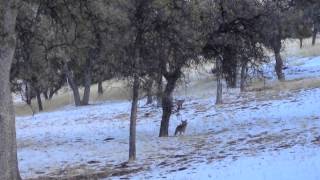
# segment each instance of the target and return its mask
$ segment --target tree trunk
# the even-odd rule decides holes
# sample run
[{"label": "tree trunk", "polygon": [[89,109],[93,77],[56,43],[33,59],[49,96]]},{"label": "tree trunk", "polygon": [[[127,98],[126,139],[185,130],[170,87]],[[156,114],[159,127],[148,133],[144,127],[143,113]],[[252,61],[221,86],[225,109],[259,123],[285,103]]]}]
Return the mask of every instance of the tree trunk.
[{"label": "tree trunk", "polygon": [[48,98],[50,101],[52,99],[54,94],[58,92],[59,88],[53,89],[54,88],[50,88]]},{"label": "tree trunk", "polygon": [[64,82],[63,80],[60,80],[59,85],[55,87],[50,88],[48,98],[51,100],[54,94],[58,94],[58,92],[61,88],[63,86]]},{"label": "tree trunk", "polygon": [[48,92],[47,90],[44,92],[43,93],[45,100],[48,100],[49,99]]},{"label": "tree trunk", "polygon": [[145,104],[151,104],[153,103],[153,99],[152,95],[153,95],[152,91],[153,85],[153,78],[150,77],[147,81],[146,87],[147,85],[146,89],[147,87],[147,103]]},{"label": "tree trunk", "polygon": [[217,69],[216,67],[217,73],[216,71],[217,85],[216,100],[216,104],[222,104],[222,81],[221,83],[222,77],[222,64],[221,59],[217,58],[216,63]]},{"label": "tree trunk", "polygon": [[276,48],[274,49],[275,57],[276,62],[275,69],[278,79],[278,80],[282,81],[285,80],[285,77],[282,71],[283,67],[283,62],[280,52],[281,46],[280,48]]},{"label": "tree trunk", "polygon": [[231,88],[237,88],[237,70],[238,70],[236,66],[234,69],[234,73],[233,71],[231,78],[230,76],[230,80],[228,86]]},{"label": "tree trunk", "polygon": [[25,96],[26,98],[26,103],[29,105],[31,105],[32,97],[32,91],[29,83],[27,81],[26,86]]},{"label": "tree trunk", "polygon": [[21,178],[19,173],[17,155],[16,133],[15,122],[15,118],[14,111],[9,82],[11,65],[13,59],[15,48],[16,41],[15,30],[18,2],[17,0],[2,0],[0,3],[0,53],[0,110],[0,180],[20,180]]},{"label": "tree trunk", "polygon": [[137,112],[139,93],[139,78],[137,74],[135,74],[134,77],[133,91],[132,98],[131,112],[130,121],[130,128],[129,147],[129,161],[134,161],[136,158],[136,126]]},{"label": "tree trunk", "polygon": [[247,71],[247,63],[245,60],[243,63],[242,61],[241,70],[241,75],[240,86],[240,90],[241,92],[245,91],[246,87]]},{"label": "tree trunk", "polygon": [[299,38],[300,44],[300,49],[304,48],[303,47],[303,38]]},{"label": "tree trunk", "polygon": [[102,81],[99,81],[98,84],[98,95],[103,95],[104,91],[103,90]]},{"label": "tree trunk", "polygon": [[157,106],[160,107],[162,106],[162,101],[163,85],[162,76],[160,73],[157,79],[157,94],[156,92],[157,100]]},{"label": "tree trunk", "polygon": [[37,88],[36,93],[37,100],[39,112],[43,111],[43,107],[41,97],[41,93]]},{"label": "tree trunk", "polygon": [[167,78],[167,82],[165,90],[162,95],[162,109],[163,111],[161,123],[159,135],[159,137],[168,137],[169,135],[169,131],[168,133],[169,128],[169,124],[171,113],[172,115],[173,101],[172,94],[175,87],[176,81],[178,80],[179,76],[179,74],[177,77],[173,77]]},{"label": "tree trunk", "polygon": [[316,44],[316,40],[318,31],[318,26],[316,23],[314,26],[312,37],[312,45],[314,46]]},{"label": "tree trunk", "polygon": [[56,93],[52,90],[49,91],[49,96],[48,97],[50,101],[53,97],[53,95]]},{"label": "tree trunk", "polygon": [[153,102],[152,92],[151,94],[149,90],[148,89],[147,96],[147,100],[146,104],[152,104]]},{"label": "tree trunk", "polygon": [[91,75],[91,59],[89,58],[87,58],[86,63],[85,72],[85,76],[84,81],[85,79],[84,85],[84,89],[85,87],[83,97],[81,104],[84,105],[88,105],[89,103],[90,96],[91,80],[92,82]]},{"label": "tree trunk", "polygon": [[65,63],[64,65],[64,69],[67,79],[69,85],[72,90],[73,93],[75,106],[81,106],[81,102],[79,90],[78,85],[75,83],[74,78],[72,73],[69,69],[67,64]]},{"label": "tree trunk", "polygon": [[[233,63],[232,65],[229,65],[229,71],[226,78],[227,86],[230,88],[236,88],[237,86],[237,73],[238,69],[237,65],[238,67],[237,63]],[[223,69],[222,72],[224,72]]]}]

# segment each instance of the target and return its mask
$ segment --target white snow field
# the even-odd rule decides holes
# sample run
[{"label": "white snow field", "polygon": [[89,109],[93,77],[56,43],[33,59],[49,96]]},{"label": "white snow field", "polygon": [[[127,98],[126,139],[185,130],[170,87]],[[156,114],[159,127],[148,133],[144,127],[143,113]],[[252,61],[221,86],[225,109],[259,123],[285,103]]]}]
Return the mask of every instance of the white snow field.
[{"label": "white snow field", "polygon": [[[128,155],[129,123],[130,101],[108,101],[77,108],[70,105],[54,112],[40,113],[33,116],[17,117],[17,123],[18,155],[21,174],[24,179],[152,179],[204,179],[227,180],[299,180],[303,179],[314,180],[320,180],[320,143],[317,139],[320,135],[320,87],[293,90],[273,91],[268,89],[262,92],[250,91],[242,94],[229,91],[224,92],[224,105],[214,106],[215,97],[206,98],[197,95],[184,97],[186,101],[179,117],[173,114],[170,123],[170,137],[164,138],[158,138],[161,115],[161,109],[154,106],[145,106],[145,100],[139,102],[137,129],[137,162],[127,163]],[[285,72],[288,80],[314,78],[320,76],[320,57],[312,58],[292,58],[287,61],[288,68]],[[174,129],[179,124],[181,119],[189,121],[185,135],[173,137]],[[207,92],[215,92],[215,87],[207,88]],[[274,77],[273,72],[269,75]]]}]

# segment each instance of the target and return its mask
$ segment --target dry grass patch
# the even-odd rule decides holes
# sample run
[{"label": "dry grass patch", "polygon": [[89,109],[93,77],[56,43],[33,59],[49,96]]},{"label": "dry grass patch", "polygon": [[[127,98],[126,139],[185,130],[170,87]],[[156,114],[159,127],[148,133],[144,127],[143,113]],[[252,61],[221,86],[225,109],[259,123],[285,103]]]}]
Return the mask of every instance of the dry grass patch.
[{"label": "dry grass patch", "polygon": [[320,78],[311,78],[309,79],[301,79],[289,80],[281,82],[280,81],[274,82],[268,84],[264,84],[264,82],[260,82],[262,81],[252,83],[247,89],[249,91],[261,91],[272,90],[277,92],[284,91],[288,91],[304,89],[316,88],[320,87]]},{"label": "dry grass patch", "polygon": [[[90,102],[95,102],[109,100],[125,100],[130,99],[130,88],[128,88],[127,83],[126,81],[122,80],[110,80],[103,83],[104,93],[103,95],[99,95],[98,92],[98,88],[97,84],[91,86]],[[66,87],[61,90],[60,90],[58,95],[53,96],[53,100],[44,100],[44,97],[43,100],[43,107],[45,112],[51,112],[56,110],[67,105],[72,105],[74,104],[73,95],[70,89],[71,88]],[[24,103],[19,103],[15,104],[15,113],[19,116],[32,115],[32,111],[30,107]],[[32,108],[36,113],[38,112],[38,108],[36,99],[32,99]],[[81,87],[80,89],[80,93],[82,96],[83,92],[83,90]]]},{"label": "dry grass patch", "polygon": [[[300,48],[300,44],[299,40],[295,39],[290,39],[285,41],[284,46],[284,50],[283,55],[287,57],[294,56],[306,57],[313,56],[320,56],[320,44],[319,42],[312,46],[312,39],[310,38],[303,40],[303,46],[304,47]],[[316,40],[319,41],[319,39]]]}]

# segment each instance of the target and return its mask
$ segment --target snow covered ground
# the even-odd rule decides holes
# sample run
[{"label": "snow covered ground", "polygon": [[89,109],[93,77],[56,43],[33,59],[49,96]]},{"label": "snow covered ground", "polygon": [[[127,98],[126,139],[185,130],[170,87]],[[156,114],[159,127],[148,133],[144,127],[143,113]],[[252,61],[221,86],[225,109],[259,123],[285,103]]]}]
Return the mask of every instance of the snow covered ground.
[{"label": "snow covered ground", "polygon": [[[133,163],[125,163],[128,158],[128,138],[130,102],[126,101],[109,101],[78,108],[68,106],[54,112],[37,114],[33,116],[17,117],[17,132],[19,165],[23,178],[54,177],[81,177],[77,175],[86,175],[97,178],[116,179],[124,178],[135,179],[232,179],[280,180],[293,179],[305,179],[316,180],[320,179],[320,142],[315,140],[320,134],[320,88],[303,89],[275,93],[267,91],[263,92],[249,92],[241,94],[226,91],[224,95],[224,104],[220,106],[214,106],[214,98],[206,98],[193,96],[187,97],[180,117],[174,114],[171,119],[169,131],[171,136],[181,119],[188,120],[186,134],[178,137],[158,138],[158,134],[161,117],[161,109],[151,106],[144,106],[144,100],[139,102],[139,107],[137,127],[137,161]],[[285,71],[288,79],[319,77],[320,73],[320,57],[302,59],[294,58],[287,61],[289,67]],[[207,91],[215,91],[209,87]]]},{"label": "snow covered ground", "polygon": [[[320,57],[306,57],[302,58],[296,57],[290,57],[285,61],[285,65],[287,69],[283,70],[286,75],[286,79],[289,80],[304,78],[307,78],[320,77],[320,70],[319,66],[320,62]],[[271,79],[276,79],[276,75],[274,71],[274,65],[275,61],[265,66],[264,71],[266,72],[266,76]]]},{"label": "snow covered ground", "polygon": [[[241,179],[248,180],[246,179],[263,180],[297,180],[306,179],[315,180],[320,179],[319,169],[320,169],[319,161],[320,155],[316,146],[307,148],[303,147],[293,147],[295,148],[285,149],[285,150],[266,153],[262,153],[256,156],[246,157],[241,157],[237,160],[224,160],[223,162],[219,162],[208,164],[207,163],[197,164],[195,168],[187,169],[180,171],[173,172],[168,175],[168,179],[209,179],[236,180]],[[147,177],[139,175],[132,178],[133,179],[148,179],[150,176],[153,179],[163,179],[163,176],[152,176],[150,172]],[[158,170],[162,173],[157,172],[157,174],[167,174],[160,169]]]}]

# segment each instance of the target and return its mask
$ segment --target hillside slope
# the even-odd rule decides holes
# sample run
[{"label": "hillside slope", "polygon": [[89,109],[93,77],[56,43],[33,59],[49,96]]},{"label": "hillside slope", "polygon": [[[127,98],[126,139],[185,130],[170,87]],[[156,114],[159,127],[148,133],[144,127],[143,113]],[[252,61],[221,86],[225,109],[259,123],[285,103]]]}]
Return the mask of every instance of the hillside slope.
[{"label": "hillside slope", "polygon": [[[64,177],[73,177],[77,179],[81,176],[105,178],[156,179],[259,179],[309,179],[314,180],[319,179],[320,171],[320,142],[316,140],[320,135],[320,85],[293,88],[289,87],[290,82],[303,79],[316,81],[320,74],[320,58],[294,58],[288,61],[288,68],[285,72],[289,80],[287,89],[267,88],[263,91],[251,91],[241,94],[234,90],[228,90],[224,92],[224,104],[220,106],[214,106],[213,88],[202,89],[201,93],[193,93],[193,96],[180,96],[186,100],[180,116],[172,115],[169,131],[171,135],[181,119],[188,120],[188,124],[186,134],[179,137],[157,138],[161,116],[161,109],[151,106],[145,106],[145,100],[139,101],[139,107],[137,129],[137,162],[129,164],[124,163],[128,157],[129,118],[130,102],[126,101],[108,101],[94,104],[89,106],[76,108],[71,105],[56,111],[37,114],[33,116],[17,117],[17,129],[19,165],[23,178]],[[267,83],[270,87],[274,87],[276,81],[271,78]],[[271,67],[265,70],[270,72]],[[270,78],[275,76],[271,73]]]}]

